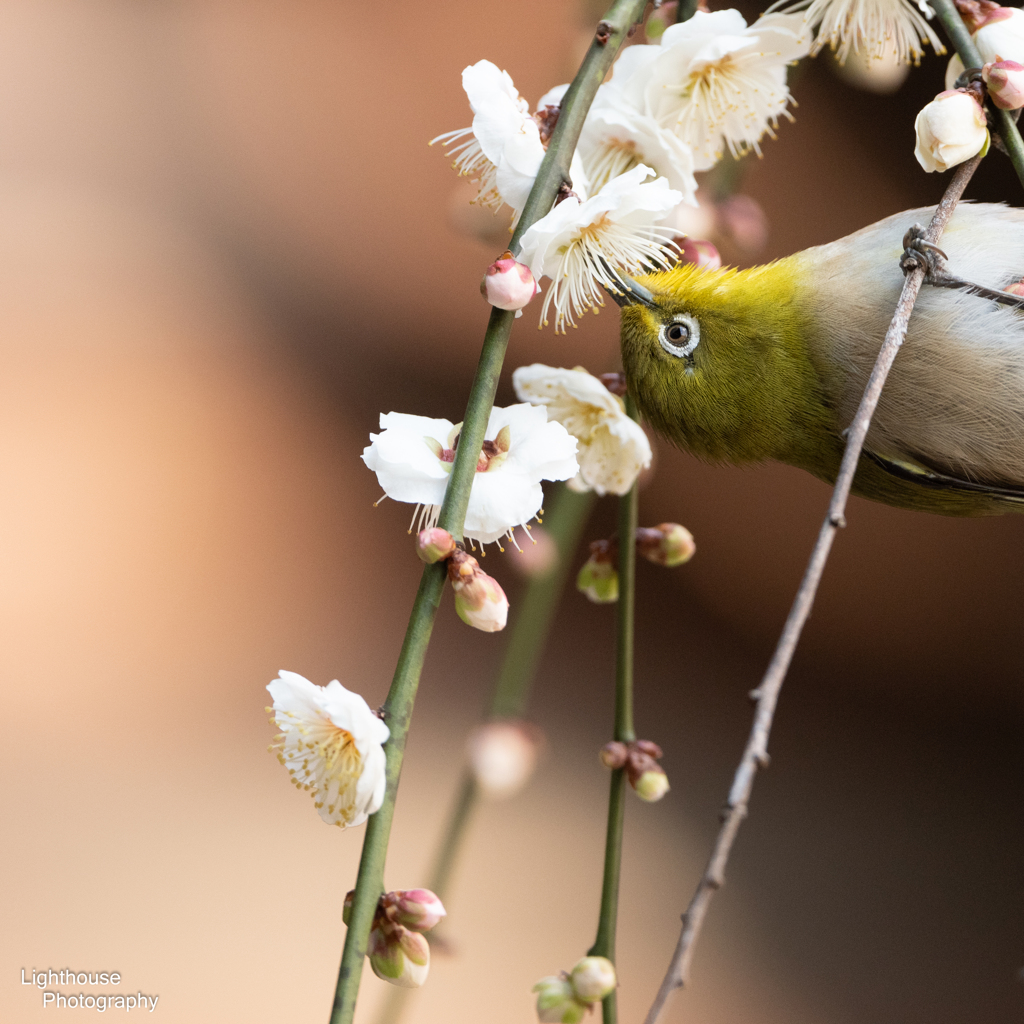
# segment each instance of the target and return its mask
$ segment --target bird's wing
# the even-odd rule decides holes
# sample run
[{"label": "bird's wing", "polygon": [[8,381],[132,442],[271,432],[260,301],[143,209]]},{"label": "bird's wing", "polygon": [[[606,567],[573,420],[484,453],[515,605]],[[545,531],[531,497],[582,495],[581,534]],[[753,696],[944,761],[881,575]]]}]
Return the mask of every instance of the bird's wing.
[{"label": "bird's wing", "polygon": [[886,472],[899,479],[911,482],[920,486],[947,491],[955,491],[987,495],[1004,500],[1024,505],[1024,488],[1015,488],[962,479],[944,474],[917,463],[883,457],[866,448],[862,452]]},{"label": "bird's wing", "polygon": [[[989,486],[1014,492],[1024,486],[1024,312],[960,291],[924,287],[914,309],[906,339],[879,400],[866,445],[884,457],[922,466],[926,475],[953,482],[933,485],[952,489],[955,481]],[[903,212],[836,242],[800,254],[809,285],[805,301],[816,327],[809,332],[809,351],[840,425],[852,421],[905,281],[898,262],[904,231],[915,222],[927,224],[931,209]],[[986,204],[961,204],[941,240],[951,274],[1000,291],[1024,275],[1024,210]]]}]

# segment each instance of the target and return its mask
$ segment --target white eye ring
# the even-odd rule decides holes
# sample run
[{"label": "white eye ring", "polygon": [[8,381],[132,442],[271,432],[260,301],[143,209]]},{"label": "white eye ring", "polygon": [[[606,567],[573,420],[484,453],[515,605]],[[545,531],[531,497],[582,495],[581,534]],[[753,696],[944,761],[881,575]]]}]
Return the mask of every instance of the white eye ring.
[{"label": "white eye ring", "polygon": [[662,325],[659,330],[659,342],[662,348],[669,354],[678,358],[690,358],[700,341],[700,324],[693,316],[686,314],[678,314],[670,321]]}]

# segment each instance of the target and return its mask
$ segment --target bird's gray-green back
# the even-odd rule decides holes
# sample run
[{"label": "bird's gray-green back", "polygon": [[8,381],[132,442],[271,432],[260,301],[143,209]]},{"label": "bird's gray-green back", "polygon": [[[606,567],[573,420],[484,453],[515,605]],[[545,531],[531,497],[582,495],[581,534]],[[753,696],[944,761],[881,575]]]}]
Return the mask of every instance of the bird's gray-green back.
[{"label": "bird's gray-green back", "polygon": [[[914,309],[905,343],[898,355],[873,420],[865,448],[886,459],[915,463],[964,480],[1007,486],[1024,486],[1024,313],[963,291],[924,286]],[[806,262],[802,299],[815,325],[809,343],[811,357],[836,407],[837,422],[850,423],[901,292],[904,276],[899,266],[905,232],[914,224],[928,225],[933,208],[905,211],[830,244],[806,250],[796,258]],[[1024,211],[999,205],[961,203],[938,244],[947,255],[950,274],[1000,291],[1024,277]]]}]

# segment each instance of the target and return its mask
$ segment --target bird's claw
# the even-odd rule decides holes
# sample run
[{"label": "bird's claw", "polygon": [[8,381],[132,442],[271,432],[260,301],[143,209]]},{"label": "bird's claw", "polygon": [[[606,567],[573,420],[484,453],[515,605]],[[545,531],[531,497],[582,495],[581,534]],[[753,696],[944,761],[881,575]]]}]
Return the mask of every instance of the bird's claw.
[{"label": "bird's claw", "polygon": [[925,229],[916,223],[906,233],[903,240],[904,251],[900,259],[900,266],[905,274],[917,269],[924,269],[924,283],[935,287],[962,290],[1000,304],[1020,309],[1024,307],[1024,296],[994,289],[963,280],[949,273],[944,265],[948,258],[942,249],[925,239]]},{"label": "bird's claw", "polygon": [[942,265],[948,258],[943,250],[925,238],[925,229],[919,224],[914,224],[906,233],[903,240],[904,251],[900,259],[900,266],[904,274],[919,268],[925,271],[926,280],[939,275],[943,269]]}]

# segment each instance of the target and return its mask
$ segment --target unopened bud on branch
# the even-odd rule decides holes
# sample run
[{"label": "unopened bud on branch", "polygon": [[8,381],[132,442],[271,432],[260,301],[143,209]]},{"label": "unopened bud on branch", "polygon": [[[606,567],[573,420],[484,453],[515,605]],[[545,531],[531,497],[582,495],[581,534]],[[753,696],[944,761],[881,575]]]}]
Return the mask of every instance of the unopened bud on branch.
[{"label": "unopened bud on branch", "polygon": [[663,523],[653,528],[637,528],[637,550],[645,558],[653,563],[668,567],[674,567],[689,561],[695,552],[695,544],[692,535],[685,527],[675,523]]},{"label": "unopened bud on branch", "polygon": [[526,265],[516,262],[510,251],[506,252],[488,267],[480,287],[481,292],[491,305],[504,310],[521,310],[540,290],[530,270]]},{"label": "unopened bud on branch", "polygon": [[660,766],[655,765],[640,774],[633,786],[639,798],[647,802],[656,802],[666,795],[670,788],[666,773]]},{"label": "unopened bud on branch", "polygon": [[627,763],[629,752],[629,747],[624,743],[617,741],[611,741],[602,747],[599,755],[601,760],[605,767],[614,770],[621,768]]},{"label": "unopened bud on branch", "polygon": [[581,959],[571,971],[569,980],[576,998],[585,1003],[592,1003],[602,1000],[616,988],[617,982],[615,967],[607,958],[599,956],[588,956]]},{"label": "unopened bud on branch", "polygon": [[444,560],[451,556],[457,548],[453,537],[448,531],[438,528],[430,528],[419,532],[416,537],[416,548],[417,554],[422,561],[431,564]]},{"label": "unopened bud on branch", "polygon": [[618,600],[618,575],[616,565],[616,546],[613,541],[601,539],[590,544],[591,556],[581,568],[577,578],[577,589],[594,603],[612,603]]},{"label": "unopened bud on branch", "polygon": [[926,172],[944,171],[988,150],[989,136],[985,114],[975,97],[968,90],[959,89],[943,91],[920,111],[915,122],[916,139],[915,157]]},{"label": "unopened bud on branch", "polygon": [[455,595],[455,606],[458,616],[467,624],[483,631],[492,632],[502,630],[507,623],[508,601],[500,585],[491,577],[481,570],[476,559],[457,549],[448,562],[448,573]]},{"label": "unopened bud on branch", "polygon": [[980,11],[972,28],[973,38],[984,63],[1005,60],[1024,63],[1024,11],[1018,8],[1002,7],[987,4],[978,6],[989,8]]},{"label": "unopened bud on branch", "polygon": [[382,916],[377,918],[369,936],[367,955],[374,973],[383,980],[402,988],[418,988],[424,983],[429,971],[429,946],[424,936],[403,926],[392,923]]},{"label": "unopened bud on branch", "polygon": [[589,1007],[575,998],[573,987],[567,978],[560,976],[548,976],[537,982],[531,990],[537,993],[537,1001],[536,1005],[538,1021],[542,1024],[580,1024]]},{"label": "unopened bud on branch", "polygon": [[1013,61],[1005,60],[985,64],[982,70],[982,77],[987,86],[989,94],[996,106],[1002,109],[1015,110],[1024,107],[1024,65]]},{"label": "unopened bud on branch", "polygon": [[426,932],[436,926],[446,915],[446,911],[438,897],[432,891],[425,889],[389,891],[381,900],[381,906],[390,921],[417,932]]},{"label": "unopened bud on branch", "polygon": [[628,743],[613,740],[601,747],[600,756],[603,765],[614,770],[624,768],[629,782],[641,799],[647,802],[657,802],[668,792],[670,788],[666,774],[658,762],[663,752],[659,745],[651,741],[642,739]]}]

